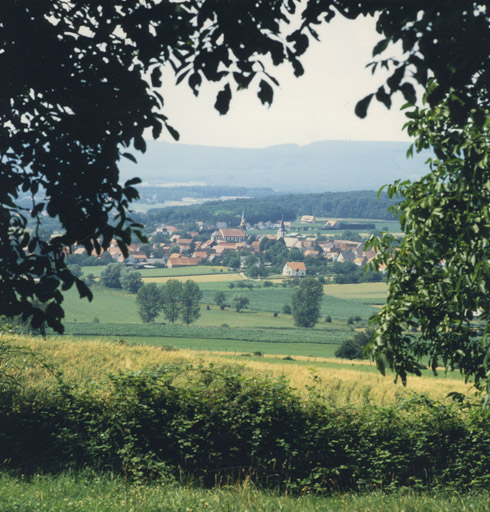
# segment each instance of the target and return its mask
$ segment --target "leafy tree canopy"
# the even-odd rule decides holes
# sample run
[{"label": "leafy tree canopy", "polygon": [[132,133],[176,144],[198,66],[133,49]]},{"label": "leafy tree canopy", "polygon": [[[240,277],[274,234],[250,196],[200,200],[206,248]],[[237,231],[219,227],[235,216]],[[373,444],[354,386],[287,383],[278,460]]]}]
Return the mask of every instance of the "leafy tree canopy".
[{"label": "leafy tree canopy", "polygon": [[246,295],[239,293],[237,293],[232,296],[231,301],[231,306],[234,307],[237,312],[239,312],[243,309],[247,307],[249,304],[249,299]]},{"label": "leafy tree canopy", "polygon": [[[132,236],[141,228],[127,216],[128,204],[137,197],[134,180],[119,184],[118,161],[124,157],[134,160],[130,150],[145,151],[144,132],[158,137],[164,128],[178,138],[163,112],[163,99],[158,90],[162,82],[162,63],[170,63],[178,80],[198,93],[203,80],[220,84],[214,107],[222,114],[227,113],[232,96],[240,89],[253,88],[263,104],[270,106],[277,83],[269,67],[289,61],[298,77],[304,72],[300,60],[316,34],[315,26],[338,15],[353,19],[362,15],[377,15],[377,30],[382,36],[374,51],[373,71],[380,66],[390,70],[387,82],[357,104],[356,113],[363,118],[373,97],[390,108],[392,95],[400,92],[411,105],[415,102],[415,83],[425,88],[428,113],[438,122],[424,128],[417,109],[411,111],[415,124],[408,129],[417,138],[416,149],[431,146],[436,150],[434,189],[457,182],[462,174],[465,181],[462,188],[472,200],[486,183],[489,104],[489,2],[461,0],[412,1],[408,2],[335,0],[216,2],[212,0],[185,0],[181,2],[150,0],[113,0],[108,2],[49,0],[5,0],[0,3],[0,131],[0,315],[32,317],[33,326],[45,322],[61,332],[63,290],[76,285],[81,296],[92,297],[89,289],[65,267],[65,248],[76,242],[99,254],[114,238],[125,255]],[[457,290],[469,279],[466,289],[471,302],[465,311],[486,305],[477,287],[486,282],[485,264],[468,263],[460,266],[462,279]],[[459,241],[471,231],[477,240],[485,241],[484,207],[476,203],[467,209],[459,204],[460,211],[471,211],[471,222],[461,225]],[[63,234],[46,241],[39,233],[42,213],[59,220]],[[415,205],[431,185],[423,180],[417,188],[399,186],[397,191],[407,198],[405,208]],[[392,351],[390,365],[402,374],[411,365]],[[444,218],[445,208],[428,204],[425,213],[437,227],[437,214]],[[29,211],[15,203],[21,190],[33,196]],[[389,272],[394,282],[402,279],[403,261],[393,264]],[[390,58],[389,50],[392,43],[400,43],[405,51],[401,59]],[[469,314],[459,319],[453,313],[445,324],[452,329],[467,322]],[[408,237],[415,218],[415,208],[408,211],[404,223]],[[29,217],[39,225],[31,232],[25,228]],[[446,136],[438,141],[435,129],[441,125]],[[449,189],[441,195],[450,203],[452,195]],[[455,201],[465,195],[455,186]],[[47,305],[44,309],[35,306],[36,299]],[[449,151],[437,152],[439,143]],[[418,311],[429,318],[433,311]]]},{"label": "leafy tree canopy", "polygon": [[203,295],[197,283],[191,280],[187,280],[182,286],[181,303],[181,317],[184,323],[188,325],[196,320],[200,317],[200,301]]},{"label": "leafy tree canopy", "polygon": [[140,287],[137,293],[136,300],[139,315],[142,321],[146,323],[153,322],[162,310],[162,288],[155,283],[149,283]]},{"label": "leafy tree canopy", "polygon": [[313,327],[317,322],[320,315],[320,306],[323,293],[323,287],[320,282],[313,278],[303,278],[300,283],[299,286],[292,296],[292,312],[295,325],[301,327]]}]

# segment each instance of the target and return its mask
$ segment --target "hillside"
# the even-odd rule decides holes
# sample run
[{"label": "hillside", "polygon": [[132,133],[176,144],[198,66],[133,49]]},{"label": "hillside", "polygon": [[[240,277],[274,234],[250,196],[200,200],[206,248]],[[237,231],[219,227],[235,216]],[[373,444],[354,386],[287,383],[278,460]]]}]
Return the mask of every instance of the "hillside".
[{"label": "hillside", "polygon": [[149,141],[145,155],[137,155],[138,165],[124,159],[121,163],[121,173],[123,180],[137,175],[145,182],[152,184],[161,183],[198,183],[210,186],[230,186],[269,187],[280,192],[302,192],[368,190],[378,190],[382,185],[398,179],[416,179],[426,172],[424,164],[428,154],[415,155],[413,159],[406,159],[407,143],[399,142],[322,141],[303,146],[293,144],[273,146],[259,149],[247,148],[209,147],[167,143],[159,141]]}]

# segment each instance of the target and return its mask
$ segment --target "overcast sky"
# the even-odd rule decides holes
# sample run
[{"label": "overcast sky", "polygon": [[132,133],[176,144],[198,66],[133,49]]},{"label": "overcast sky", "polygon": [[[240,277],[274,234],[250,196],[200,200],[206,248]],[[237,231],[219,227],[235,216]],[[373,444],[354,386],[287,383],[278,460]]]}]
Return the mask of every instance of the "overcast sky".
[{"label": "overcast sky", "polygon": [[[260,147],[288,143],[306,144],[324,140],[406,141],[409,137],[401,130],[405,119],[399,108],[404,101],[398,97],[390,111],[373,100],[366,119],[360,120],[353,114],[356,102],[375,90],[384,81],[384,76],[378,72],[373,77],[365,65],[372,60],[372,48],[382,38],[375,31],[373,20],[363,18],[352,22],[339,17],[320,29],[322,41],[311,46],[302,60],[306,74],[299,79],[295,78],[289,65],[276,68],[273,74],[280,82],[280,87],[275,90],[273,105],[269,108],[262,105],[256,95],[256,90],[243,91],[234,96],[230,110],[226,116],[220,116],[213,107],[218,88],[214,86],[203,87],[197,100],[187,86],[175,86],[167,79],[164,90],[165,102],[165,112],[171,123],[181,134],[180,143],[216,146],[249,147]],[[173,141],[170,136],[163,134],[160,140]]]}]

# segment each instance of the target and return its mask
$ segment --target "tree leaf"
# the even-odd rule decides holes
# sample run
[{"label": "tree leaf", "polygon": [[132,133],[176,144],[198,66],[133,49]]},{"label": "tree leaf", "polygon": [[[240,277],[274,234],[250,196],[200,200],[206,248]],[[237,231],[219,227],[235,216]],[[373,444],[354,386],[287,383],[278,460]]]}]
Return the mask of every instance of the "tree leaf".
[{"label": "tree leaf", "polygon": [[259,86],[258,96],[263,105],[267,104],[269,107],[272,103],[273,99],[273,90],[271,86],[265,80],[261,80]]},{"label": "tree leaf", "polygon": [[131,153],[127,152],[123,153],[122,153],[121,157],[122,156],[130,160],[136,164],[137,164],[137,160],[136,159]]},{"label": "tree leaf", "polygon": [[216,101],[214,105],[215,109],[219,111],[220,115],[224,115],[228,112],[231,99],[232,96],[230,86],[229,84],[226,84],[224,88],[218,93]]},{"label": "tree leaf", "polygon": [[180,135],[178,131],[170,125],[166,123],[165,124],[166,128],[172,137],[177,141],[180,139]]},{"label": "tree leaf", "polygon": [[370,94],[364,98],[357,103],[355,109],[355,114],[361,119],[366,117],[368,108],[372,99],[374,95],[375,94]]}]

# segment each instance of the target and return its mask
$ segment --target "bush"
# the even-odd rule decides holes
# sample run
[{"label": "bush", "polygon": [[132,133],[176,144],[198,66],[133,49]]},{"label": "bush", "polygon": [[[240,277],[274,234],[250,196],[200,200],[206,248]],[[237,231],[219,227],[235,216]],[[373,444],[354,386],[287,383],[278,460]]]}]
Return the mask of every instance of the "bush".
[{"label": "bush", "polygon": [[364,349],[367,344],[371,339],[373,335],[374,331],[372,330],[366,330],[368,331],[359,332],[355,334],[353,339],[344,340],[341,345],[336,349],[335,354],[336,357],[352,360],[355,359],[363,359],[364,355]]},{"label": "bush", "polygon": [[80,468],[108,469],[133,480],[180,477],[207,485],[230,483],[247,480],[259,486],[296,493],[341,492],[411,487],[417,490],[449,485],[460,492],[490,485],[490,429],[487,410],[463,408],[457,404],[446,405],[416,396],[393,406],[331,407],[321,398],[301,398],[292,391],[285,380],[244,375],[239,368],[175,366],[109,375],[104,383],[68,385],[62,384],[52,392],[33,395],[20,386],[0,395],[0,451],[5,469],[21,467],[24,472],[54,472]]},{"label": "bush", "polygon": [[288,304],[284,304],[283,309],[282,307],[282,312],[285,314],[292,314],[292,310],[290,305]]}]

